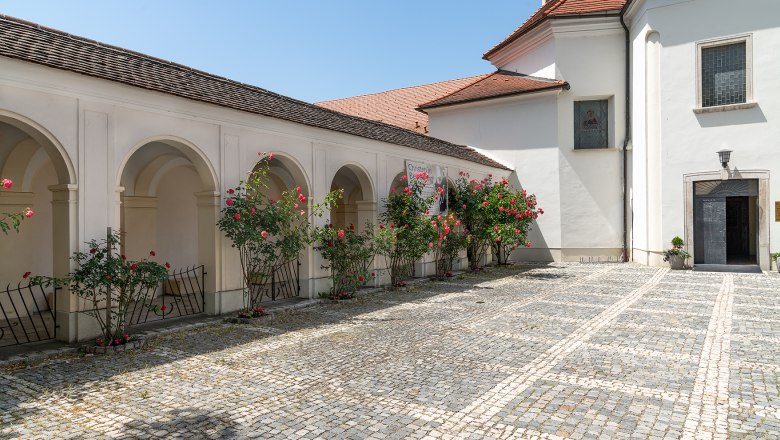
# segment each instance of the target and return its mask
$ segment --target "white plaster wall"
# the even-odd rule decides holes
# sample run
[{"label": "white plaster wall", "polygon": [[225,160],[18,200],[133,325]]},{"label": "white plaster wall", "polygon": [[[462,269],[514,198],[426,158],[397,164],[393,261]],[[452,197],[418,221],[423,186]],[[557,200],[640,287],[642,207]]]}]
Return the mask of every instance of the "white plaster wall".
[{"label": "white plaster wall", "polygon": [[[541,44],[535,43],[533,35],[500,55],[501,67],[526,73],[539,74],[533,70],[543,65],[553,66],[554,72],[541,75],[566,80],[570,85],[570,90],[558,93],[501,99],[431,110],[429,126],[431,135],[474,146],[516,168],[519,185],[538,195],[540,206],[546,210],[530,238],[535,249],[516,251],[515,257],[530,259],[550,258],[572,260],[587,258],[616,259],[621,254],[623,227],[622,222],[622,160],[620,151],[625,135],[624,33],[617,19],[584,20],[561,20],[552,25],[552,38]],[[573,127],[574,100],[605,99],[610,101],[609,144],[605,150],[574,150]],[[515,53],[517,58],[509,59],[510,53]]]},{"label": "white plaster wall", "polygon": [[[631,11],[632,45],[634,51],[632,56],[634,111],[634,145],[637,155],[634,166],[641,166],[644,112],[640,107],[645,86],[643,82],[645,37],[650,30],[660,34],[661,91],[659,115],[660,119],[662,218],[662,243],[643,243],[647,228],[653,226],[642,222],[641,210],[635,212],[635,247],[663,248],[674,235],[684,235],[684,197],[683,174],[716,171],[720,168],[716,152],[725,148],[733,150],[730,166],[737,170],[769,170],[773,177],[780,171],[780,155],[775,154],[780,136],[780,125],[776,122],[780,116],[779,81],[776,73],[780,67],[777,49],[780,45],[780,16],[776,2],[769,0],[756,0],[748,7],[736,7],[728,0],[654,1],[639,2]],[[696,100],[696,41],[752,33],[753,43],[753,77],[755,108],[718,113],[695,114]],[[780,247],[780,229],[774,219],[774,211],[760,213],[770,218],[770,248],[776,252]],[[635,201],[659,189],[647,186],[638,167],[634,183]],[[780,181],[770,177],[770,202],[780,200]]]},{"label": "white plaster wall", "polygon": [[544,78],[557,78],[556,39],[548,37],[531,47],[523,49],[520,55],[494,62],[494,65],[499,69],[501,69]]},{"label": "white plaster wall", "polygon": [[[387,193],[392,178],[403,169],[404,159],[436,163],[454,170],[466,170],[477,176],[500,174],[500,170],[451,157],[228,109],[4,58],[0,81],[0,110],[18,114],[31,119],[51,133],[64,150],[76,173],[75,181],[78,185],[77,203],[72,224],[78,225],[74,232],[70,251],[84,248],[83,241],[104,236],[107,225],[117,229],[121,220],[120,195],[120,173],[133,151],[150,142],[173,142],[198,170],[201,188],[214,187],[217,199],[213,209],[218,210],[224,202],[224,190],[236,185],[255,164],[258,151],[272,151],[292,165],[310,192],[310,200],[319,202],[329,189],[333,176],[346,163],[357,165],[366,170],[375,186],[377,200]],[[210,234],[215,234],[215,249],[207,268],[207,310],[211,313],[226,313],[241,306],[239,289],[241,284],[236,253],[214,227],[198,225],[198,246],[202,247]],[[303,296],[316,295],[315,279],[320,276],[316,256],[311,252],[304,256],[306,271],[301,278],[313,278],[303,289]],[[63,321],[63,330],[70,338],[82,339],[90,337],[85,323]],[[198,197],[198,216],[208,215],[208,195]],[[189,224],[174,234],[179,242],[192,234],[193,225]],[[171,186],[195,186],[195,180],[188,178],[183,181],[161,182]],[[158,248],[160,254],[192,253],[179,243],[177,251]],[[175,204],[161,209],[173,209]]]},{"label": "white plaster wall", "polygon": [[155,261],[163,263],[170,262],[173,268],[179,269],[202,264],[198,257],[198,251],[197,210],[195,193],[201,190],[198,175],[191,167],[177,167],[166,173],[160,181],[157,192],[158,199],[157,222],[157,245]]},{"label": "white plaster wall", "polygon": [[529,239],[535,244],[531,250],[524,249],[516,252],[530,259],[549,260],[560,257],[561,239],[561,193],[558,163],[559,153],[557,138],[557,125],[558,115],[557,92],[528,96],[517,98],[492,100],[477,104],[469,104],[429,111],[429,127],[430,135],[475,147],[515,169],[512,182],[527,190],[529,194],[537,194],[540,207],[544,208],[545,214],[539,218]]},{"label": "white plaster wall", "polygon": [[[565,20],[554,24],[557,76],[570,84],[570,90],[558,96],[558,136],[560,151],[558,165],[560,170],[562,241],[567,251],[566,259],[619,257],[622,245],[622,163],[621,150],[625,135],[625,116],[624,32],[615,19],[602,21]],[[574,101],[606,98],[609,102],[609,144],[602,150],[574,150]]]}]

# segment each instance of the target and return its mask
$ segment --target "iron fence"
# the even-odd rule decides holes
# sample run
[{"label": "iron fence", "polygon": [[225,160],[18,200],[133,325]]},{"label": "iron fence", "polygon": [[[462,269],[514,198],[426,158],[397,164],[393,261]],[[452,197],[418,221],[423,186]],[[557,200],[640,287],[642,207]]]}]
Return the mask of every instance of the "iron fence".
[{"label": "iron fence", "polygon": [[4,290],[0,290],[0,347],[4,346],[17,345],[54,339],[57,326],[55,309],[57,291],[60,289],[53,288],[47,289],[40,285],[27,284],[23,287],[20,282],[14,289],[9,283]]},{"label": "iron fence", "polygon": [[299,296],[300,292],[300,268],[301,264],[299,260],[293,260],[282,264],[274,268],[270,267],[266,267],[255,277],[254,281],[249,285],[250,297],[252,306],[257,306],[265,300],[270,300],[272,301]]},{"label": "iron fence", "polygon": [[204,312],[205,304],[205,267],[201,265],[172,271],[168,279],[159,286],[145,290],[142,294],[140,299],[129,308],[128,325],[136,325],[171,318],[198,314]]}]

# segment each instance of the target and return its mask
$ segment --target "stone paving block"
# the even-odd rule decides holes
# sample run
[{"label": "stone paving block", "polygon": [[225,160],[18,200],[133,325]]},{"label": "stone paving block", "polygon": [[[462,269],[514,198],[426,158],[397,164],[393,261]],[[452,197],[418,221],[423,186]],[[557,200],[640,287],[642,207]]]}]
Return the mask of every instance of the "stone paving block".
[{"label": "stone paving block", "polygon": [[610,439],[723,438],[780,438],[780,395],[777,384],[780,367],[780,276],[669,271],[629,264],[591,264],[557,263],[498,268],[441,282],[416,284],[404,291],[379,291],[346,303],[327,304],[283,313],[245,325],[218,323],[152,338],[147,348],[110,357],[90,356],[47,361],[24,370],[0,370],[0,438],[296,438],[435,439],[536,438]]}]

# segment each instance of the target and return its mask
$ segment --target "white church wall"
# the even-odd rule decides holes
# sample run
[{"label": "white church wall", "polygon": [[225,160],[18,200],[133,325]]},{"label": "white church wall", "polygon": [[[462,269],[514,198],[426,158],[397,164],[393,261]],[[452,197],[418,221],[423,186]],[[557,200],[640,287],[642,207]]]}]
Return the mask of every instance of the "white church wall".
[{"label": "white church wall", "polygon": [[[646,45],[647,31],[658,32],[660,47],[660,99],[656,117],[660,124],[660,186],[650,185],[638,175],[634,182],[634,194],[645,197],[660,192],[662,216],[658,218],[661,230],[656,240],[647,244],[651,251],[658,252],[668,247],[672,237],[685,234],[685,196],[683,180],[685,174],[719,171],[717,151],[723,149],[733,150],[730,166],[737,174],[751,170],[768,170],[773,175],[780,166],[780,156],[772,153],[780,136],[780,126],[776,122],[780,116],[777,73],[780,66],[776,48],[780,46],[780,23],[776,14],[755,12],[776,10],[775,2],[768,0],[752,2],[750,7],[734,7],[734,3],[725,0],[667,1],[647,1],[637,3],[630,13],[634,53],[633,60],[635,109],[639,108],[646,86],[642,81],[640,73],[647,70],[642,50]],[[697,113],[697,88],[696,42],[748,34],[752,39],[752,67],[754,108],[708,113]],[[780,229],[774,218],[774,201],[780,199],[780,181],[770,178],[770,209],[760,214],[769,222],[769,247],[774,251],[780,248]],[[635,145],[641,148],[643,124],[654,115],[634,113]],[[653,221],[645,222],[642,215],[635,215],[636,238],[652,234]],[[759,261],[766,261],[768,255],[759,255]],[[650,263],[661,264],[659,257]],[[634,246],[641,247],[644,243],[637,241]]]}]

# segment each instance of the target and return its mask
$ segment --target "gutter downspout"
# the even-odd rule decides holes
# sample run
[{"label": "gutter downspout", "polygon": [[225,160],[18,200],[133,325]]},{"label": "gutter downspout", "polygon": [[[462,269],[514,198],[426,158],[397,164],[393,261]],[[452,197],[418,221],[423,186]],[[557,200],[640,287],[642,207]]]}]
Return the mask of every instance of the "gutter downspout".
[{"label": "gutter downspout", "polygon": [[630,32],[625,22],[624,17],[626,11],[632,0],[629,0],[621,11],[619,18],[625,33],[625,128],[626,132],[622,150],[622,186],[623,208],[623,262],[628,262],[629,257],[628,250],[628,228],[627,224],[629,215],[628,188],[628,176],[627,167],[628,163],[627,154],[627,147],[631,140],[631,109],[630,54]]}]

